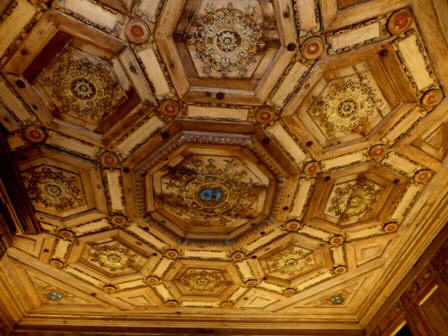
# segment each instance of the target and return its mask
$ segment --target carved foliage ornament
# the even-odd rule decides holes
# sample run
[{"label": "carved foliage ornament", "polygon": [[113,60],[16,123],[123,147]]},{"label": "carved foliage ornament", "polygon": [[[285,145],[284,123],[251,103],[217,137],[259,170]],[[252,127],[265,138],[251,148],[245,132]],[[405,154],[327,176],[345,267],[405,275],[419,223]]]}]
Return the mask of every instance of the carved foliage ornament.
[{"label": "carved foliage ornament", "polygon": [[74,117],[90,123],[95,123],[101,120],[122,102],[125,100],[125,94],[108,66],[102,62],[93,60],[85,57],[78,60],[66,51],[59,56],[49,70],[44,73],[40,80],[46,86],[51,88],[52,93],[60,104],[60,108],[62,112]]},{"label": "carved foliage ornament", "polygon": [[111,272],[121,271],[132,267],[134,263],[134,258],[135,254],[127,248],[119,245],[112,244],[110,245],[93,246],[94,251],[91,256],[90,261],[97,263],[103,268]]},{"label": "carved foliage ornament", "polygon": [[264,187],[258,185],[250,179],[247,179],[247,171],[242,169],[233,159],[225,159],[218,163],[214,158],[202,159],[193,157],[189,157],[172,173],[163,178],[165,191],[164,204],[180,217],[196,225],[203,226],[225,225],[236,217],[245,218],[250,217],[250,212],[256,202],[261,191]]},{"label": "carved foliage ornament", "polygon": [[219,289],[225,282],[225,281],[220,271],[212,270],[188,269],[181,279],[180,279],[182,283],[188,290],[192,291],[209,292],[213,292]]},{"label": "carved foliage ornament", "polygon": [[363,131],[366,124],[375,112],[376,107],[379,103],[372,90],[368,85],[368,80],[364,75],[359,75],[359,81],[352,78],[335,81],[329,84],[325,94],[317,100],[316,108],[312,112],[325,129],[329,136],[335,136],[336,132],[351,133],[358,133]]},{"label": "carved foliage ornament", "polygon": [[315,266],[315,260],[312,252],[308,250],[296,246],[292,246],[283,250],[276,254],[272,257],[267,260],[268,264],[271,271],[279,273],[283,275],[294,276],[299,274]]},{"label": "carved foliage ornament", "polygon": [[206,14],[196,20],[197,30],[187,43],[194,45],[198,56],[204,66],[203,71],[207,74],[211,74],[215,72],[222,74],[235,73],[244,76],[248,70],[249,65],[256,62],[258,54],[266,46],[263,37],[262,25],[255,22],[255,10],[249,6],[245,12],[234,8],[230,2],[226,8],[215,9],[213,4],[209,3],[205,8]]},{"label": "carved foliage ornament", "polygon": [[58,210],[68,210],[86,204],[80,178],[78,175],[53,167],[45,166],[34,168],[31,173],[24,173],[24,182],[29,196],[34,205],[41,205],[47,208],[52,208]]},{"label": "carved foliage ornament", "polygon": [[330,200],[330,206],[327,210],[342,220],[346,220],[352,218],[359,218],[368,215],[376,201],[377,197],[381,190],[379,186],[373,183],[368,182],[363,179],[359,179],[355,182],[352,182],[344,185],[335,187],[334,192]]}]

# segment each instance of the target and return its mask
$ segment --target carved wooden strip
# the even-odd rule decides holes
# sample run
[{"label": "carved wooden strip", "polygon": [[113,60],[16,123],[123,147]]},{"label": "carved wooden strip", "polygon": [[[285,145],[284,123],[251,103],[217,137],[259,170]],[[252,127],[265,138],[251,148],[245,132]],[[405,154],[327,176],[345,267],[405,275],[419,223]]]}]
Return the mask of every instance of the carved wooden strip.
[{"label": "carved wooden strip", "polygon": [[251,269],[248,262],[246,260],[236,264],[236,266],[240,272],[244,279],[251,279],[254,277]]},{"label": "carved wooden strip", "polygon": [[53,256],[56,258],[63,260],[68,249],[71,243],[68,241],[62,240],[58,240],[56,244],[55,250]]},{"label": "carved wooden strip", "polygon": [[378,226],[374,227],[373,227],[358,231],[353,231],[355,232],[348,231],[346,235],[346,240],[352,240],[366,238],[370,236],[377,235],[384,233],[382,227]]},{"label": "carved wooden strip", "polygon": [[291,211],[289,215],[290,217],[294,217],[300,219],[303,217],[303,211],[305,207],[307,201],[309,197],[309,192],[315,181],[314,179],[301,178],[299,181],[299,185],[295,195]]},{"label": "carved wooden strip", "polygon": [[266,244],[277,237],[283,234],[283,231],[280,229],[276,229],[247,245],[244,249],[250,252]]},{"label": "carved wooden strip", "polygon": [[70,266],[68,266],[63,270],[65,271],[70,274],[71,274],[76,277],[94,285],[101,288],[104,284],[103,282],[96,279],[91,276],[84,273]]},{"label": "carved wooden strip", "polygon": [[401,220],[403,217],[407,209],[412,202],[416,195],[420,192],[423,187],[422,185],[418,184],[410,184],[402,198],[400,200],[391,217],[395,220]]},{"label": "carved wooden strip", "polygon": [[155,22],[156,20],[156,16],[158,7],[160,4],[161,0],[154,0],[150,1],[141,1],[135,9],[137,13],[140,13],[146,15],[146,16],[151,22]]},{"label": "carved wooden strip", "polygon": [[81,225],[76,227],[75,229],[77,233],[82,234],[95,231],[99,231],[103,229],[111,226],[107,219],[103,219],[101,220]]},{"label": "carved wooden strip", "polygon": [[192,117],[201,117],[213,119],[226,119],[247,120],[249,111],[249,110],[245,109],[229,108],[207,107],[192,105],[188,105],[187,112],[187,116]]},{"label": "carved wooden strip", "polygon": [[134,281],[124,282],[119,284],[119,289],[121,290],[133,288],[142,286],[146,285],[142,278]]},{"label": "carved wooden strip", "polygon": [[333,275],[330,271],[326,271],[314,277],[306,280],[297,284],[296,281],[292,281],[291,284],[294,287],[299,291],[332,277],[333,277]]},{"label": "carved wooden strip", "polygon": [[427,69],[425,60],[423,56],[417,43],[417,36],[414,34],[398,42],[398,47],[400,52],[406,63],[406,65],[410,72],[419,91],[423,90],[428,87],[435,83],[433,80]]},{"label": "carved wooden strip", "polygon": [[147,49],[142,49],[136,52],[139,58],[140,58],[144,66],[145,66],[146,72],[153,85],[155,89],[155,93],[158,99],[162,99],[168,97],[172,95],[169,84],[166,79],[163,71],[157,59],[154,49],[150,48],[145,48]]},{"label": "carved wooden strip", "polygon": [[331,248],[332,255],[335,265],[343,265],[345,264],[344,253],[344,248],[341,246],[337,247]]},{"label": "carved wooden strip", "polygon": [[332,234],[329,233],[325,231],[306,225],[300,230],[300,233],[303,233],[316,238],[321,239],[325,241],[329,241],[332,235]]},{"label": "carved wooden strip", "polygon": [[362,151],[342,156],[335,158],[322,161],[322,171],[327,171],[331,169],[350,165],[356,163],[367,161],[369,160],[369,157]]},{"label": "carved wooden strip", "polygon": [[173,297],[166,286],[162,283],[155,286],[154,287],[158,294],[166,301],[173,299]]},{"label": "carved wooden strip", "polygon": [[219,307],[219,302],[213,302],[189,301],[182,301],[181,304],[181,306],[190,307]]},{"label": "carved wooden strip", "polygon": [[[3,104],[1,100],[0,101],[0,120],[2,120],[2,125],[6,128],[8,132],[12,133],[20,129],[21,128],[18,123]],[[13,149],[21,146],[20,142],[23,142],[23,139],[19,136],[15,136],[16,139],[12,139],[11,135],[7,140],[11,149],[15,150]]]},{"label": "carved wooden strip", "polygon": [[97,5],[90,1],[86,0],[61,0],[57,3],[59,7],[63,7],[80,15],[97,24],[112,30],[117,26],[119,21],[122,21],[122,16],[119,14],[115,14],[107,10],[102,7]]},{"label": "carved wooden strip", "polygon": [[412,176],[417,170],[421,168],[421,167],[417,165],[410,161],[406,158],[393,152],[391,152],[386,158],[382,160],[382,163],[385,164],[389,165],[398,170],[406,174],[407,175]]},{"label": "carved wooden strip", "polygon": [[5,81],[0,80],[0,99],[17,118],[22,121],[25,121],[31,118],[32,116],[28,111],[25,106],[20,99],[18,99],[14,93],[9,89]]},{"label": "carved wooden strip", "polygon": [[319,23],[318,23],[315,12],[315,0],[296,0],[297,11],[299,16],[300,30],[310,31],[318,28]]},{"label": "carved wooden strip", "polygon": [[348,47],[373,39],[379,38],[380,34],[380,24],[378,22],[350,31],[346,33],[339,34],[329,38],[331,46],[331,51],[335,52],[344,48]]},{"label": "carved wooden strip", "polygon": [[169,246],[164,243],[151,234],[141,229],[136,225],[132,225],[127,228],[127,230],[132,232],[136,234],[141,238],[146,241],[160,250],[164,249]]},{"label": "carved wooden strip", "polygon": [[163,275],[173,262],[172,260],[166,258],[162,258],[162,259],[153,272],[154,275],[160,277]]},{"label": "carved wooden strip", "polygon": [[184,257],[190,258],[211,259],[220,259],[224,260],[228,259],[227,253],[224,251],[219,251],[199,250],[184,250],[183,253]]},{"label": "carved wooden strip", "polygon": [[283,293],[284,288],[280,286],[270,283],[263,281],[257,286],[259,287],[263,289],[264,289],[278,293]]},{"label": "carved wooden strip", "polygon": [[68,137],[57,132],[49,131],[48,133],[48,137],[46,141],[47,144],[66,149],[67,151],[79,153],[83,154],[91,158],[95,158],[97,154],[96,151],[96,147],[92,145],[85,142],[80,141],[74,138]]},{"label": "carved wooden strip", "polygon": [[163,121],[156,116],[154,116],[149,119],[122,142],[116,146],[117,150],[121,152],[123,155],[127,156],[136,146],[140,144],[153,135],[156,130],[165,125]]},{"label": "carved wooden strip", "polygon": [[13,11],[0,25],[0,57],[7,49],[30,20],[32,19],[36,12],[36,9],[28,1],[24,0],[18,0],[16,8]]},{"label": "carved wooden strip", "polygon": [[235,301],[237,300],[245,294],[248,290],[247,288],[243,287],[239,287],[232,295],[229,299],[231,301]]},{"label": "carved wooden strip", "polygon": [[422,115],[419,109],[420,108],[415,108],[409,112],[406,116],[406,117],[400,120],[398,124],[394,125],[395,126],[390,129],[390,131],[382,138],[388,142],[393,143],[398,137],[404,133],[413,126],[413,125]]},{"label": "carved wooden strip", "polygon": [[108,191],[111,203],[111,209],[117,211],[124,210],[124,204],[122,198],[123,198],[123,194],[120,181],[120,171],[116,170],[112,170],[114,171],[109,171],[105,172],[108,185]]},{"label": "carved wooden strip", "polygon": [[287,153],[291,155],[294,160],[296,164],[301,164],[304,160],[306,158],[306,154],[302,150],[295,141],[286,131],[281,125],[280,123],[275,123],[275,124],[266,128],[267,132],[273,136],[279,143]]},{"label": "carved wooden strip", "polygon": [[300,62],[296,62],[282,83],[272,99],[272,103],[280,107],[284,105],[285,100],[290,93],[294,88],[298,81],[302,76],[308,69],[308,67]]}]

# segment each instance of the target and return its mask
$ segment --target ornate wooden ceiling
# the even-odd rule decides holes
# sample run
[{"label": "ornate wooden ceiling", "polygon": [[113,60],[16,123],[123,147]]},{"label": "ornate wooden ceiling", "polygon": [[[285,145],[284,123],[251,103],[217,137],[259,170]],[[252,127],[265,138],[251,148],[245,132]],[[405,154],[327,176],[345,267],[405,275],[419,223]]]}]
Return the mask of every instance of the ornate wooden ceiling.
[{"label": "ornate wooden ceiling", "polygon": [[31,328],[53,325],[102,325],[106,319],[111,326],[192,327],[231,328],[286,329],[296,334],[309,329],[362,331],[445,222],[448,172],[448,119],[446,95],[448,76],[447,24],[448,6],[443,0],[108,0],[6,0],[0,4],[0,115],[26,191],[43,232],[37,235],[19,234],[0,263],[0,283],[6,320]]}]

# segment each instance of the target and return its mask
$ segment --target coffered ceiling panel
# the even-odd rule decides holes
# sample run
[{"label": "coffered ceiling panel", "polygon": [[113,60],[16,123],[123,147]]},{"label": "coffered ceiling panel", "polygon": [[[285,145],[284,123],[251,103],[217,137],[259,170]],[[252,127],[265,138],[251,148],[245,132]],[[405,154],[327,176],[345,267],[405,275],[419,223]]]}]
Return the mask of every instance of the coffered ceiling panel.
[{"label": "coffered ceiling panel", "polygon": [[23,183],[43,232],[36,236],[19,234],[0,264],[0,285],[12,294],[1,299],[15,322],[36,325],[48,315],[58,324],[78,325],[88,318],[100,325],[103,318],[122,328],[135,320],[142,326],[202,326],[223,328],[230,320],[236,328],[289,329],[298,333],[306,329],[363,330],[384,301],[447,220],[442,203],[446,194],[448,139],[446,90],[448,74],[446,39],[430,0],[401,1],[369,0],[148,0],[11,0],[0,6],[0,116]]}]

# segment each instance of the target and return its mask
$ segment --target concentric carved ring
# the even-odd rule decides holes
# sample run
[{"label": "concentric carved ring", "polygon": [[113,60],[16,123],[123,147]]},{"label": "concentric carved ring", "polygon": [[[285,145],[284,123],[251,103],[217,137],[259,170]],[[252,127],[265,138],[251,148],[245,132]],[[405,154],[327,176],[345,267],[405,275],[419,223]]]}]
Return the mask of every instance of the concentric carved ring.
[{"label": "concentric carved ring", "polygon": [[166,306],[169,307],[177,307],[179,303],[177,302],[179,301],[173,300],[169,300],[165,302]]},{"label": "concentric carved ring", "polygon": [[325,45],[322,39],[316,37],[312,37],[304,41],[304,42],[301,49],[303,57],[307,58],[305,59],[313,60],[318,58],[322,55],[325,50]]},{"label": "concentric carved ring", "polygon": [[346,272],[347,272],[347,266],[343,265],[338,265],[340,266],[336,266],[333,270],[336,275],[342,274]]},{"label": "concentric carved ring", "polygon": [[235,251],[232,255],[232,260],[235,262],[237,262],[245,259],[246,257],[244,253],[245,252],[239,251]]},{"label": "concentric carved ring", "polygon": [[113,215],[111,219],[112,224],[116,225],[117,226],[122,226],[126,224],[127,222],[127,218],[125,216],[121,215]]},{"label": "concentric carved ring", "polygon": [[177,115],[179,113],[180,109],[179,103],[173,100],[165,100],[165,102],[164,100],[160,106],[160,109],[159,109],[161,113],[169,117],[173,117]]},{"label": "concentric carved ring", "polygon": [[383,228],[384,232],[388,233],[392,233],[397,231],[398,227],[398,224],[395,222],[389,222],[385,224],[384,224]]},{"label": "concentric carved ring", "polygon": [[372,146],[369,151],[369,156],[375,160],[381,158],[386,152],[387,148],[386,146],[382,144],[377,144],[379,145]]},{"label": "concentric carved ring", "polygon": [[59,259],[55,258],[52,258],[50,261],[50,265],[56,268],[61,269],[64,267],[64,263]]},{"label": "concentric carved ring", "polygon": [[295,232],[299,230],[300,229],[302,225],[299,221],[293,220],[286,222],[286,230],[291,232]]},{"label": "concentric carved ring", "polygon": [[148,41],[150,34],[149,28],[148,27],[146,23],[140,20],[132,20],[127,24],[126,29],[126,35],[130,42],[137,44],[142,44]]},{"label": "concentric carved ring", "polygon": [[288,297],[290,297],[294,295],[295,293],[296,295],[296,290],[293,288],[286,288],[283,292],[284,295]]},{"label": "concentric carved ring", "polygon": [[344,237],[340,235],[336,235],[334,236],[330,239],[330,243],[331,245],[336,247],[342,245],[344,242]]},{"label": "concentric carved ring", "polygon": [[233,306],[233,302],[231,301],[225,301],[223,302],[219,305],[223,308],[232,308]]},{"label": "concentric carved ring", "polygon": [[312,161],[305,164],[304,168],[304,172],[306,175],[313,176],[317,175],[321,170],[321,168],[319,162],[315,161]]},{"label": "concentric carved ring", "polygon": [[424,183],[428,181],[432,176],[432,171],[428,169],[422,169],[418,171],[417,171],[414,176],[414,181],[418,183]]},{"label": "concentric carved ring", "polygon": [[405,9],[406,10],[401,10],[397,12],[396,12],[389,18],[387,27],[390,33],[396,35],[400,34],[408,30],[412,23],[413,19],[412,14],[409,10]]},{"label": "concentric carved ring", "polygon": [[116,292],[117,288],[113,285],[111,284],[107,284],[103,286],[103,290],[107,293],[111,294]]},{"label": "concentric carved ring", "polygon": [[101,155],[101,159],[100,160],[102,165],[109,168],[115,168],[118,163],[118,158],[116,154],[112,152],[105,152]]},{"label": "concentric carved ring", "polygon": [[255,279],[250,279],[245,282],[246,287],[247,287],[251,288],[256,286],[258,285],[258,281]]},{"label": "concentric carved ring", "polygon": [[75,236],[74,232],[68,229],[60,229],[58,232],[58,236],[63,239],[65,240],[69,240],[69,241],[73,240]]},{"label": "concentric carved ring", "polygon": [[146,281],[149,285],[153,286],[158,284],[160,280],[157,276],[148,276],[146,279]]},{"label": "concentric carved ring", "polygon": [[24,132],[25,138],[29,141],[35,143],[39,143],[44,141],[46,137],[46,135],[42,128],[32,125],[26,128]]},{"label": "concentric carved ring", "polygon": [[430,108],[437,106],[442,100],[443,98],[443,94],[441,90],[439,89],[434,89],[426,92],[423,96],[421,101],[423,106]]},{"label": "concentric carved ring", "polygon": [[179,255],[178,251],[177,251],[173,249],[170,249],[166,251],[165,254],[164,254],[166,258],[171,259],[176,259]]},{"label": "concentric carved ring", "polygon": [[273,110],[268,108],[263,108],[259,110],[258,109],[256,116],[257,123],[258,122],[262,124],[267,124],[273,120],[275,116],[275,114]]}]

